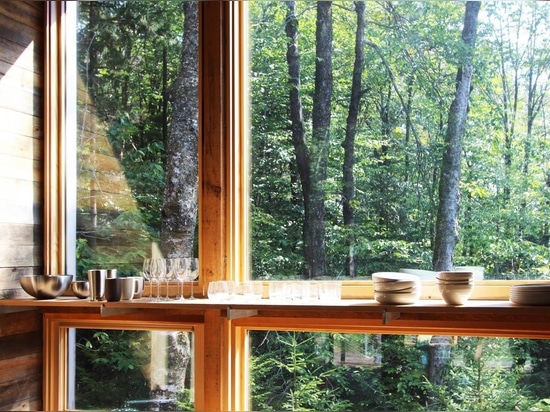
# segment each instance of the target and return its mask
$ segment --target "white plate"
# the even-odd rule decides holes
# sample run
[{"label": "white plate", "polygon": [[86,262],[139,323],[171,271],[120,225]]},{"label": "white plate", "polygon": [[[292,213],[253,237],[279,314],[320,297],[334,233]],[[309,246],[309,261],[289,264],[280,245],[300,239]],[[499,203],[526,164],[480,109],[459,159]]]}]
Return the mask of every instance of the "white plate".
[{"label": "white plate", "polygon": [[523,305],[535,305],[539,306],[546,305],[550,305],[550,284],[524,284],[520,285],[512,285],[510,288],[510,293],[509,298],[511,302]]}]

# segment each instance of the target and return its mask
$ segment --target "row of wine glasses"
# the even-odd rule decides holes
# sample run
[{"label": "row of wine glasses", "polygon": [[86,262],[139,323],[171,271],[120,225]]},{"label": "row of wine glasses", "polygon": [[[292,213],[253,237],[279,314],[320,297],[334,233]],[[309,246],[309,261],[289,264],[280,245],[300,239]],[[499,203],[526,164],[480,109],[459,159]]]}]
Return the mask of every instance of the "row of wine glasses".
[{"label": "row of wine glasses", "polygon": [[[145,258],[143,264],[143,272],[144,278],[150,282],[149,293],[148,300],[155,301],[170,300],[169,293],[169,287],[170,281],[176,280],[178,284],[176,299],[184,300],[184,289],[185,281],[191,281],[191,293],[188,299],[195,299],[193,292],[193,286],[199,275],[198,258],[171,258],[167,259],[161,258]],[[153,296],[153,287],[156,283],[156,296]],[[163,297],[162,290],[164,282],[166,292]]]}]

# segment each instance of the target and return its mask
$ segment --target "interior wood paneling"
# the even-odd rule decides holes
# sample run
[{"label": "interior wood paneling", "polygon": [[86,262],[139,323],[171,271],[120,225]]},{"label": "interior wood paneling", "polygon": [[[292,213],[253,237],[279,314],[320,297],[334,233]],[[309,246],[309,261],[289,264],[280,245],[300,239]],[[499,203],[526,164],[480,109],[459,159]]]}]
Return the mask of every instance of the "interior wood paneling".
[{"label": "interior wood paneling", "polygon": [[[42,227],[43,223],[43,112],[44,22],[44,2],[4,0],[0,2],[0,234],[0,299],[29,296],[19,286],[19,276],[26,274],[43,273]],[[42,324],[42,314],[37,311],[24,311],[12,313],[0,313],[0,410],[42,410],[42,365],[43,361]]]}]

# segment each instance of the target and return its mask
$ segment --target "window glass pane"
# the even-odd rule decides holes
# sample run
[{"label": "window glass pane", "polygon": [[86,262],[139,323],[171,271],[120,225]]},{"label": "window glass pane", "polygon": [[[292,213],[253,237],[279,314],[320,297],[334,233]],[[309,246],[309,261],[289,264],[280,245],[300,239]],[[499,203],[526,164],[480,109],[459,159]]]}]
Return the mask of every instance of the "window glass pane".
[{"label": "window glass pane", "polygon": [[140,274],[144,257],[196,257],[197,253],[198,123],[198,3],[179,0],[145,1],[99,1],[78,3],[77,41],[78,94],[77,155],[77,248],[77,275],[84,278],[89,268],[117,268],[119,276]]},{"label": "window glass pane", "polygon": [[85,329],[76,329],[76,370],[74,388],[75,409],[84,410],[193,410],[193,362],[194,356],[193,333],[183,331],[94,330]]},{"label": "window glass pane", "polygon": [[251,410],[275,411],[288,410],[339,410],[343,411],[380,410],[548,410],[549,387],[547,386],[550,342],[546,340],[471,337],[382,335],[275,331],[250,331]]},{"label": "window glass pane", "polygon": [[475,10],[476,2],[450,1],[281,2],[247,2],[249,15],[251,142],[251,260],[253,279],[369,278],[371,272],[421,268],[424,276],[434,279],[433,271],[460,267],[475,267],[478,279],[547,279],[549,275],[549,141],[547,137],[548,80],[549,2],[485,1]]}]

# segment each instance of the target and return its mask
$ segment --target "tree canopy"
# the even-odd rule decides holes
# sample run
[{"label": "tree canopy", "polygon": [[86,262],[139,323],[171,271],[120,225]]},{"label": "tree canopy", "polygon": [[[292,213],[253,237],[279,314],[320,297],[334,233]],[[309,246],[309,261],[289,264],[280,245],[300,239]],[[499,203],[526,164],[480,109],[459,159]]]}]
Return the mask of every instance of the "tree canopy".
[{"label": "tree canopy", "polygon": [[[326,148],[326,177],[320,180],[324,195],[324,244],[326,248],[326,277],[349,275],[350,239],[353,239],[354,274],[367,277],[371,272],[402,267],[432,269],[432,256],[435,246],[439,193],[442,172],[449,162],[444,158],[449,112],[466,56],[471,56],[471,84],[468,88],[467,113],[458,149],[460,173],[456,198],[456,241],[451,262],[455,265],[483,266],[487,278],[546,278],[548,274],[548,146],[545,117],[548,57],[545,34],[548,8],[540,2],[483,2],[479,15],[475,49],[461,37],[465,22],[465,2],[332,2],[332,96],[330,104],[330,127]],[[302,237],[303,222],[308,220],[306,198],[302,196],[304,179],[295,147],[292,93],[300,92],[304,144],[312,157],[318,154],[315,136],[316,67],[321,59],[316,53],[318,19],[314,2],[296,2],[291,17],[285,3],[273,2],[250,2],[252,158],[252,248],[253,276],[257,278],[303,277],[308,265],[306,238]],[[354,129],[353,165],[345,179],[343,169],[351,125]],[[300,79],[288,72],[289,64],[284,58],[291,49],[299,51]],[[365,7],[364,29],[358,33],[357,9]],[[354,124],[349,123],[351,98],[358,100]],[[341,206],[353,208],[353,225],[348,224]],[[360,56],[355,48],[358,35],[364,36]],[[353,198],[350,193],[350,172],[353,179]],[[290,44],[289,27],[296,31]],[[354,76],[361,69],[360,83]]]}]

